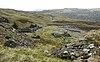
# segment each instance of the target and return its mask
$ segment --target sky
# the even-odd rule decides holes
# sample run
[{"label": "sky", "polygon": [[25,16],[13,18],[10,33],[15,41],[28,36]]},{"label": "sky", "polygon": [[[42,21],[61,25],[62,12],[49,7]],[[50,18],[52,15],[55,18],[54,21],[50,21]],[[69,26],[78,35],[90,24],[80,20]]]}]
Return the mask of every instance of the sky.
[{"label": "sky", "polygon": [[0,0],[0,8],[6,8],[20,10],[28,11],[39,10],[52,9],[56,9],[71,8],[83,8],[81,9],[88,8],[100,8],[100,0]]}]

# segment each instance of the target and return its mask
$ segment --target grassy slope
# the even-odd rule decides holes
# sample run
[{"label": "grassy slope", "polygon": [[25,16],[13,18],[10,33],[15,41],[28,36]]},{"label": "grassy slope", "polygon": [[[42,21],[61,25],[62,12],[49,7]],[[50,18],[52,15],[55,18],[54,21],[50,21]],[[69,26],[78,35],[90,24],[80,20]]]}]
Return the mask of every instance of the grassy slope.
[{"label": "grassy slope", "polygon": [[[50,57],[46,55],[49,55],[50,52],[58,47],[60,47],[62,45],[61,42],[54,41],[41,39],[40,40],[36,40],[38,41],[34,44],[30,46],[32,47],[26,48],[10,48],[2,46],[2,45],[4,42],[0,40],[0,62],[67,62],[65,61],[69,62],[69,60],[64,60],[54,57]],[[23,28],[30,25],[31,23],[35,23],[40,24],[44,26],[46,26],[46,23],[51,23],[51,20],[50,20],[48,15],[39,14],[35,14],[30,12],[26,12],[13,10],[7,9],[0,9],[0,17],[5,17],[9,19],[11,25],[12,24],[14,23],[12,22],[16,22],[19,27],[22,28]],[[8,35],[15,36],[14,33],[13,33],[9,31],[7,32],[1,30],[3,29],[2,26],[0,32],[5,33],[7,33],[4,35]],[[23,23],[19,20],[25,21],[23,20],[27,20],[27,23]],[[48,50],[48,54],[47,52]],[[31,34],[32,36],[32,33]]]},{"label": "grassy slope", "polygon": [[[15,22],[19,25],[18,26],[22,27],[27,26],[32,23],[36,23],[44,25],[48,22],[49,23],[51,23],[50,19],[49,21],[49,16],[41,14],[38,14],[31,12],[18,11],[10,9],[0,9],[0,17],[7,17],[10,21],[11,23]],[[18,20],[27,20],[27,23],[22,23]]]},{"label": "grassy slope", "polygon": [[34,49],[26,48],[15,48],[13,49],[0,46],[0,62],[64,62],[68,61],[69,62],[68,60],[64,60],[57,58],[47,56],[43,53],[47,50],[49,49],[47,48],[52,48],[52,46],[50,45],[40,45],[36,46]]},{"label": "grassy slope", "polygon": [[[57,39],[53,38],[53,37],[52,35],[51,37],[51,32],[53,32],[52,30],[55,28],[47,26],[46,25],[47,24],[49,23],[50,25],[52,22],[49,15],[41,14],[39,14],[28,12],[19,11],[7,9],[0,9],[0,17],[6,17],[10,20],[10,24],[13,24],[11,23],[16,22],[19,27],[22,28],[28,26],[32,23],[35,23],[40,24],[47,27],[44,27],[44,28],[37,31],[36,34],[40,35],[42,36],[40,37],[44,37],[39,40],[37,40],[38,42],[32,45],[31,48],[12,48],[2,47],[4,46],[0,45],[0,62],[70,62],[67,60],[63,60],[58,58],[46,56],[49,55],[50,52],[55,49],[58,47],[62,47],[60,46],[63,45],[60,41],[64,38]],[[58,16],[60,17],[56,17],[54,18],[58,21],[62,20],[69,21],[69,24],[71,19],[65,19],[64,17]],[[20,20],[24,21],[23,20],[23,19],[28,21],[26,22],[28,23],[22,23]],[[45,40],[45,38],[52,38],[54,39],[50,40]],[[30,34],[29,33],[27,34],[32,35],[34,34]],[[73,23],[72,21],[71,23]],[[47,52],[48,50],[49,52]],[[45,55],[46,54],[48,55]]]}]

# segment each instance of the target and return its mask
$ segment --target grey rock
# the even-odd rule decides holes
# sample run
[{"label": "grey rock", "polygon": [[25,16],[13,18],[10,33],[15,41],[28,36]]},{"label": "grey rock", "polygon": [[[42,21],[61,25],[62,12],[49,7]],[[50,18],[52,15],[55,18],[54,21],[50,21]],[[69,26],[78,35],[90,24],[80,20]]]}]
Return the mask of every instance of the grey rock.
[{"label": "grey rock", "polygon": [[9,21],[7,18],[3,17],[0,18],[0,23],[5,22],[3,23],[8,23]]},{"label": "grey rock", "polygon": [[18,45],[13,41],[9,40],[10,41],[6,41],[4,44],[4,46],[14,48]]},{"label": "grey rock", "polygon": [[[55,52],[58,52],[59,55],[56,55],[58,57],[60,56],[60,58],[63,58],[64,59],[76,60],[76,59],[81,60],[82,62],[87,62],[87,59],[94,55],[97,54],[97,51],[100,52],[100,49],[97,47],[95,45],[83,40],[80,41],[80,40],[74,42],[71,45],[67,45],[67,47],[66,48],[62,48],[63,50],[59,50]],[[95,46],[95,49],[94,49]],[[80,59],[77,58],[80,58]],[[58,52],[59,51],[59,52]],[[60,54],[59,53],[60,53]],[[94,53],[95,53],[95,54]],[[99,54],[99,53],[98,53]]]},{"label": "grey rock", "polygon": [[86,60],[89,62],[100,62],[100,56],[96,55],[94,56],[92,56]]},{"label": "grey rock", "polygon": [[60,38],[62,36],[60,34],[56,33],[52,33],[52,35],[56,38]]}]

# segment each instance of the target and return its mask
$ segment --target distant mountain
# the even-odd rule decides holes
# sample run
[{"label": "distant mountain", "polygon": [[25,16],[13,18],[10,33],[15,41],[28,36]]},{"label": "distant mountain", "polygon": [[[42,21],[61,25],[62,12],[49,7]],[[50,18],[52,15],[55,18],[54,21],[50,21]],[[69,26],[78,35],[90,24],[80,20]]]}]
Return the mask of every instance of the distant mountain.
[{"label": "distant mountain", "polygon": [[66,8],[64,9],[60,9],[48,10],[40,11],[40,13],[47,14],[58,15],[62,16],[73,19],[87,20],[96,21],[100,21],[100,8],[92,9],[84,9],[70,8]]}]

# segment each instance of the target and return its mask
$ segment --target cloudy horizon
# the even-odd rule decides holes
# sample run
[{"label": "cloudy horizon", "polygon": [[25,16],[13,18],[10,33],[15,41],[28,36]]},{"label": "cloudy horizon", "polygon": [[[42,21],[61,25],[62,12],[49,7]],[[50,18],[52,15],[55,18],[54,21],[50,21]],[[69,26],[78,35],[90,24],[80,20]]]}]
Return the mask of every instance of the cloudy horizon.
[{"label": "cloudy horizon", "polygon": [[82,9],[87,8],[85,9],[90,8],[100,8],[99,5],[100,7],[100,1],[98,0],[1,0],[0,3],[0,8],[17,9],[16,10],[32,11],[36,11],[34,10],[40,11],[41,10],[56,9],[71,8],[78,8]]}]

